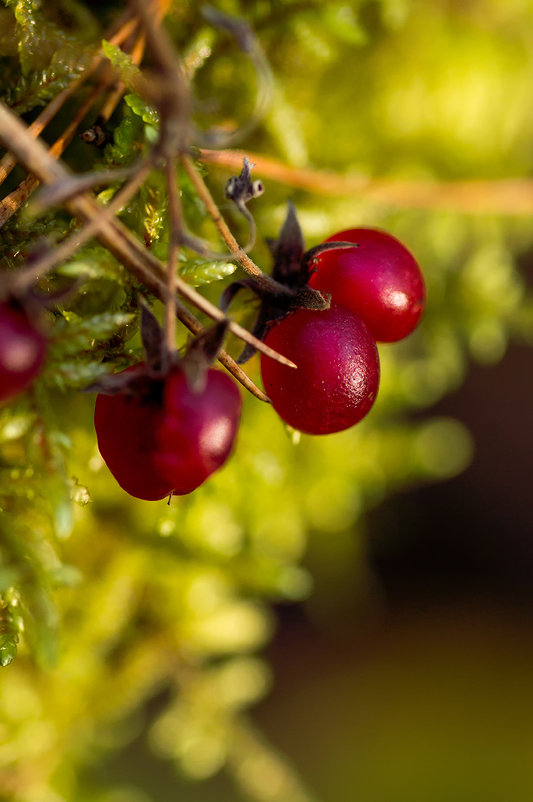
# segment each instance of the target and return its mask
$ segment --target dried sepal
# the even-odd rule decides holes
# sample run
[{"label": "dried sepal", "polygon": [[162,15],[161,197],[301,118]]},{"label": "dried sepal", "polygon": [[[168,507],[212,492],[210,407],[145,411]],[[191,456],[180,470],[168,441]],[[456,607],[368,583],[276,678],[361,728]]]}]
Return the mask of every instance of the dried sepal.
[{"label": "dried sepal", "polygon": [[272,246],[272,250],[274,258],[274,265],[272,275],[274,279],[292,288],[306,283],[306,277],[301,270],[304,251],[304,239],[294,205],[289,200],[287,214],[278,239]]},{"label": "dried sepal", "polygon": [[353,249],[358,247],[357,243],[352,243],[345,241],[338,241],[336,242],[324,242],[317,245],[308,250],[303,254],[302,261],[302,268],[305,272],[307,276],[307,280],[309,280],[314,272],[316,272],[316,268],[318,261],[318,256],[326,252],[333,250],[340,250],[349,248]]},{"label": "dried sepal", "polygon": [[185,354],[180,363],[186,375],[190,389],[196,393],[204,392],[208,370],[216,359],[222,347],[228,328],[229,320],[221,320],[190,341]]},{"label": "dried sepal", "polygon": [[112,396],[121,394],[147,398],[152,395],[154,380],[148,374],[146,369],[139,368],[137,371],[125,371],[115,374],[105,374],[84,389],[84,392],[91,393],[95,393]]},{"label": "dried sepal", "polygon": [[148,306],[143,302],[141,302],[141,338],[145,354],[145,363],[148,369],[155,373],[161,373],[169,361],[163,332],[157,319]]},{"label": "dried sepal", "polygon": [[[272,326],[280,321],[298,307],[318,311],[327,310],[330,305],[330,299],[307,285],[310,276],[309,265],[314,258],[316,251],[312,249],[306,253],[303,236],[294,205],[289,201],[286,217],[277,240],[268,242],[274,261],[272,276],[280,286],[280,290],[265,288],[252,278],[233,282],[223,291],[220,301],[221,308],[226,311],[237,294],[243,289],[249,289],[262,300],[251,333],[258,339],[263,340]],[[242,364],[252,357],[257,349],[247,343],[237,360],[238,364]],[[305,257],[310,254],[310,261]]]},{"label": "dried sepal", "polygon": [[250,230],[249,241],[243,250],[248,251],[252,249],[255,243],[256,231],[256,226],[255,221],[251,213],[247,207],[247,203],[251,200],[261,195],[264,189],[261,181],[252,181],[251,176],[251,170],[254,165],[245,157],[243,160],[243,166],[241,172],[238,176],[232,176],[227,182],[225,188],[225,196],[234,203],[240,213],[245,217],[249,224]]},{"label": "dried sepal", "polygon": [[219,304],[220,309],[225,313],[229,308],[233,300],[240,291],[244,289],[248,289],[258,296],[263,298],[264,292],[262,288],[258,286],[254,279],[242,279],[233,282],[228,285],[222,293],[220,297]]}]

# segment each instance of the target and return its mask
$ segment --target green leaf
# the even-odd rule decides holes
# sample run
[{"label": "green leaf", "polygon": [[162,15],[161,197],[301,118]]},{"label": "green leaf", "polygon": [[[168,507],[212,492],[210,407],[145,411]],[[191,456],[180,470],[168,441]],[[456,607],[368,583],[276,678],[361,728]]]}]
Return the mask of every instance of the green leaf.
[{"label": "green leaf", "polygon": [[135,64],[130,54],[125,53],[122,49],[104,39],[102,42],[102,48],[104,55],[108,58],[119,77],[130,90],[135,90],[141,74],[139,67]]},{"label": "green leaf", "polygon": [[4,667],[10,664],[15,659],[18,649],[18,635],[10,633],[0,634],[0,665]]},{"label": "green leaf", "polygon": [[89,385],[95,381],[106,372],[101,363],[97,361],[80,362],[79,360],[63,360],[59,363],[49,364],[42,377],[43,383],[49,388],[54,388],[65,392],[68,388],[76,389],[82,389]]},{"label": "green leaf", "polygon": [[236,269],[236,265],[230,262],[218,261],[207,261],[198,259],[190,261],[184,264],[180,265],[180,276],[189,284],[193,286],[199,286],[211,283],[227,277],[233,274]]},{"label": "green leaf", "polygon": [[142,153],[143,141],[143,121],[126,106],[125,115],[118,127],[114,129],[113,140],[113,144],[106,145],[105,152],[106,161],[110,164],[119,165],[129,164]]},{"label": "green leaf", "polygon": [[132,93],[125,95],[124,99],[130,109],[146,123],[158,129],[160,120],[159,114],[156,109],[155,109],[136,93]]},{"label": "green leaf", "polygon": [[14,85],[8,87],[2,101],[20,115],[36,107],[45,105],[71,83],[87,67],[87,59],[78,57],[77,62],[73,62],[72,58],[66,57],[65,51],[59,51],[53,55],[49,65],[39,71],[33,71],[28,74],[23,74]]},{"label": "green leaf", "polygon": [[79,251],[74,259],[59,266],[55,270],[57,274],[74,278],[83,277],[92,278],[112,278],[120,281],[125,278],[125,271],[123,267],[105,248],[95,247],[84,249]]},{"label": "green leaf", "polygon": [[104,340],[116,334],[122,328],[130,323],[135,319],[135,315],[121,312],[113,313],[106,313],[85,318],[81,318],[72,311],[63,311],[63,317],[56,324],[52,341],[55,352],[59,352],[63,355],[73,354],[79,351],[92,349],[94,340]]}]

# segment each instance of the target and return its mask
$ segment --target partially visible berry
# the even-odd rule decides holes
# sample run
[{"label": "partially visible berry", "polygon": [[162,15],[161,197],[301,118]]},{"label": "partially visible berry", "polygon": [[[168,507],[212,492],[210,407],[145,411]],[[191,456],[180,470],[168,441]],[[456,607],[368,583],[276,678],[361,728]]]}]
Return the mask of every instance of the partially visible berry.
[{"label": "partially visible berry", "polygon": [[379,342],[394,342],[402,339],[412,332],[418,323],[425,305],[425,287],[419,265],[411,253],[398,239],[383,231],[371,228],[356,228],[339,232],[330,237],[327,242],[353,242],[358,247],[326,251],[317,256],[317,269],[310,279],[310,286],[325,293],[330,293],[333,302],[340,303],[364,320],[373,336]]},{"label": "partially visible berry", "polygon": [[[158,448],[158,439],[157,434],[163,417],[162,400],[163,383],[152,388],[154,393],[143,398],[133,394],[120,394],[111,396],[98,394],[96,400],[94,421],[99,451],[111,472],[121,487],[133,496],[147,500],[154,500],[163,498],[171,492],[171,485],[167,477],[158,472],[154,463],[154,458]],[[143,366],[135,366],[127,371],[143,371]]]},{"label": "partially visible berry", "polygon": [[47,341],[43,333],[36,328],[30,321],[27,314],[22,307],[13,302],[2,302],[0,306],[0,401],[6,401],[16,396],[28,387],[39,372],[45,357],[47,346]]},{"label": "partially visible berry", "polygon": [[379,358],[375,342],[364,322],[341,305],[333,305],[323,312],[298,309],[274,325],[264,339],[267,344],[297,364],[297,370],[284,366],[261,354],[261,369],[265,391],[271,400],[275,410],[286,423],[301,431],[312,434],[328,434],[351,427],[367,414],[375,400],[379,383]]}]

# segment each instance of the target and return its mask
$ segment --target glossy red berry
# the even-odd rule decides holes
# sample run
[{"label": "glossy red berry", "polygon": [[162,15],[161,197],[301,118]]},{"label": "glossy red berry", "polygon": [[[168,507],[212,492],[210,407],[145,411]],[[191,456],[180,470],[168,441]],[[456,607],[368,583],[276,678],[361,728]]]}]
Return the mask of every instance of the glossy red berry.
[{"label": "glossy red berry", "polygon": [[[229,376],[211,368],[205,375],[205,386],[199,393],[190,388],[184,370],[178,366],[172,369],[164,379],[154,379],[148,395],[119,394],[115,395],[98,394],[95,409],[95,425],[100,453],[120,486],[131,495],[144,500],[162,499],[172,493],[178,495],[189,493],[203,483],[208,476],[223,465],[230,453],[235,439],[241,408],[241,396],[236,386]],[[144,371],[144,366],[140,365],[127,370]]]},{"label": "glossy red berry", "polygon": [[265,391],[271,400],[275,410],[285,422],[297,429],[310,434],[327,434],[351,427],[367,414],[375,400],[379,383],[379,358],[375,342],[363,321],[342,306],[334,305],[324,311],[297,310],[273,326],[264,340],[267,344],[293,361],[298,366],[296,370],[282,365],[261,354],[261,369]]},{"label": "glossy red berry", "polygon": [[383,231],[371,228],[357,228],[342,231],[330,237],[326,242],[343,241],[356,243],[358,247],[326,251],[319,256],[317,270],[311,277],[309,283],[311,287],[330,293],[333,301],[341,304],[363,319],[375,339],[382,342],[392,342],[402,339],[412,332],[418,323],[425,304],[425,290],[423,278],[417,261],[409,251],[398,239]]},{"label": "glossy red berry", "polygon": [[5,302],[0,304],[0,401],[5,401],[17,395],[27,388],[38,373],[44,360],[47,348],[47,342],[45,336],[33,326],[24,310],[15,304]]}]

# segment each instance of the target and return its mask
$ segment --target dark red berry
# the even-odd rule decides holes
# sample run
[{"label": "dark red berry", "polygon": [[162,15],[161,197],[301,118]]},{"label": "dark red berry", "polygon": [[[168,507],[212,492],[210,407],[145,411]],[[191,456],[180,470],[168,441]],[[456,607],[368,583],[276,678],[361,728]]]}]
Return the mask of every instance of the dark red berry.
[{"label": "dark red berry", "polygon": [[375,400],[379,383],[379,358],[375,342],[363,321],[342,306],[334,305],[324,311],[297,310],[272,327],[265,339],[267,344],[297,364],[297,370],[284,366],[261,354],[261,369],[265,391],[271,400],[275,410],[285,422],[297,429],[310,434],[327,434],[351,427],[367,414]]},{"label": "dark red berry", "polygon": [[381,230],[369,228],[356,228],[339,232],[330,237],[326,242],[343,241],[356,243],[358,247],[327,251],[318,256],[318,270],[312,275],[309,283],[311,287],[330,293],[333,301],[341,304],[363,319],[375,339],[382,342],[392,342],[402,339],[412,332],[421,317],[425,302],[425,290],[423,278],[418,264],[413,256],[401,242],[391,235]]},{"label": "dark red berry", "polygon": [[[183,369],[177,365],[162,379],[154,379],[149,393],[108,395],[98,394],[95,409],[95,425],[100,453],[120,486],[131,495],[144,500],[162,499],[172,493],[179,495],[188,493],[195,489],[212,473],[223,465],[230,453],[235,439],[241,408],[240,393],[232,380],[220,371],[209,369],[205,376],[205,387],[197,393],[191,389]],[[127,370],[145,372],[144,365],[139,365]]]},{"label": "dark red berry", "polygon": [[0,303],[0,401],[5,401],[15,396],[27,388],[39,372],[47,350],[47,341],[44,335],[33,326],[23,308],[17,305],[9,303]]}]

